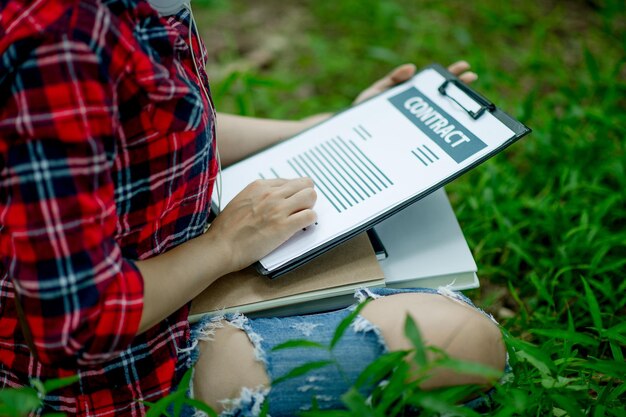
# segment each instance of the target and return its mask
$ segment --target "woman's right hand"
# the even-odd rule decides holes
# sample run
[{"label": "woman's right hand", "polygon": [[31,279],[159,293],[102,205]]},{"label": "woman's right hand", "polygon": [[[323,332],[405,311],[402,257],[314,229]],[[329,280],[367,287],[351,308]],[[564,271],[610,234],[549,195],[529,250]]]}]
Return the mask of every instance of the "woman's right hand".
[{"label": "woman's right hand", "polygon": [[316,214],[312,209],[317,198],[313,182],[310,178],[256,180],[243,189],[224,209],[216,218],[207,232],[213,242],[223,245],[224,252],[229,258],[228,263],[230,272],[242,269],[265,256],[287,240],[298,231],[316,222]]}]

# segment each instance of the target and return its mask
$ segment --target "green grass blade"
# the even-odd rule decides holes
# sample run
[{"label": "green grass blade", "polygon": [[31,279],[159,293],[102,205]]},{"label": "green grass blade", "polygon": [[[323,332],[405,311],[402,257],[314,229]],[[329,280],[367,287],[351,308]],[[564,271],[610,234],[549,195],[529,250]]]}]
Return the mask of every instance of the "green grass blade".
[{"label": "green grass blade", "polygon": [[280,350],[298,348],[311,348],[328,349],[325,345],[315,342],[304,339],[294,339],[280,344],[272,348],[272,351],[276,351]]},{"label": "green grass blade", "polygon": [[186,404],[194,408],[194,409],[202,411],[211,417],[218,417],[218,413],[209,406],[203,402],[195,399],[190,398],[186,398],[185,401]]},{"label": "green grass blade", "polygon": [[307,363],[293,369],[286,374],[274,380],[273,383],[275,385],[280,383],[286,380],[298,377],[307,373],[313,370],[322,368],[329,365],[334,364],[334,362],[329,360],[321,360]]},{"label": "green grass blade", "polygon": [[411,341],[414,351],[413,357],[415,362],[421,367],[426,366],[427,360],[426,349],[420,332],[415,322],[411,316],[407,314],[405,321],[405,326],[404,331],[407,338]]},{"label": "green grass blade", "polygon": [[77,375],[58,379],[53,379],[43,382],[43,388],[47,394],[48,393],[60,388],[68,386],[79,380],[79,377]]},{"label": "green grass blade", "polygon": [[354,385],[357,387],[361,387],[378,383],[390,373],[398,364],[401,361],[409,354],[409,351],[397,351],[393,352],[390,352],[380,356],[366,367],[358,377]]},{"label": "green grass blade", "polygon": [[366,398],[362,395],[355,389],[351,388],[348,392],[342,395],[341,399],[343,403],[354,415],[366,417],[385,417],[384,415],[377,412],[366,404]]},{"label": "green grass blade", "polygon": [[567,411],[569,417],[586,417],[582,410],[578,401],[570,396],[566,396],[558,394],[551,394],[550,397],[555,400],[555,401],[563,410]]},{"label": "green grass blade", "polygon": [[460,360],[449,358],[444,358],[436,361],[437,366],[456,371],[458,373],[481,376],[491,380],[495,380],[499,378],[504,374],[503,370],[499,370],[479,363]]},{"label": "green grass blade", "polygon": [[601,312],[596,298],[587,281],[584,277],[581,277],[585,291],[585,295],[587,302],[588,309],[595,327],[599,333],[603,328],[601,316]]},{"label": "green grass blade", "polygon": [[344,410],[314,410],[312,411],[302,411],[298,413],[298,417],[355,417],[350,411]]},{"label": "green grass blade", "polygon": [[352,322],[364,307],[367,305],[368,301],[367,300],[359,304],[358,304],[354,310],[340,322],[336,329],[332,339],[330,343],[329,348],[332,350],[339,341]]},{"label": "green grass blade", "polygon": [[569,331],[556,328],[542,329],[533,328],[529,330],[530,333],[543,336],[549,338],[557,338],[561,339],[584,346],[596,347],[601,343],[598,339],[585,334],[574,331]]}]

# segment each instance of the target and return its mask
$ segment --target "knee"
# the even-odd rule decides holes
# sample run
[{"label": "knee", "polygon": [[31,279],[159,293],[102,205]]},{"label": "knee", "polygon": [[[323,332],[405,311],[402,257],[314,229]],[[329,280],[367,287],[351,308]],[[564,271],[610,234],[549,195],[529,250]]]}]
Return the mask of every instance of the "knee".
[{"label": "knee", "polygon": [[239,398],[242,388],[246,387],[252,389],[269,386],[269,380],[263,364],[256,359],[253,346],[244,331],[228,325],[215,331],[214,341],[201,341],[199,346],[200,352],[194,371],[193,385],[195,398],[206,403],[219,413],[224,410],[225,401]]},{"label": "knee", "polygon": [[[411,344],[404,335],[405,316],[410,315],[418,326],[426,345],[433,346],[442,349],[452,358],[482,364],[501,371],[505,369],[506,351],[499,328],[494,322],[475,309],[463,302],[437,294],[415,293],[406,293],[375,299],[362,311],[362,315],[380,328],[382,334],[390,350],[411,349]],[[490,385],[490,381],[481,376],[464,374],[441,368],[436,369],[422,385],[426,390],[446,386],[466,384]]]}]

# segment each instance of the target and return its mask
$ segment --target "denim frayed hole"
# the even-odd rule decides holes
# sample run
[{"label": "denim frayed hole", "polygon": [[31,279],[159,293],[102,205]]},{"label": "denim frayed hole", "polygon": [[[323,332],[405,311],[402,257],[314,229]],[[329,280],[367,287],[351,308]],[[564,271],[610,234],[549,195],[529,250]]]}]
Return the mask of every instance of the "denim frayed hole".
[{"label": "denim frayed hole", "polygon": [[355,333],[364,333],[371,332],[375,334],[378,342],[382,349],[382,353],[386,353],[389,351],[386,343],[382,335],[382,333],[379,327],[375,325],[365,318],[359,315],[358,315],[351,324],[350,326]]},{"label": "denim frayed hole", "polygon": [[195,343],[199,340],[206,341],[213,341],[217,329],[224,328],[224,324],[225,318],[222,314],[218,316],[210,317],[209,319],[202,323],[202,325],[196,330],[194,335],[195,337]]},{"label": "denim frayed hole", "polygon": [[368,288],[360,288],[355,292],[354,297],[357,299],[358,303],[362,303],[368,299],[376,299],[381,297],[380,295],[373,292]]},{"label": "denim frayed hole", "polygon": [[252,344],[254,349],[254,354],[256,359],[266,365],[267,365],[267,358],[266,354],[261,345],[263,341],[263,339],[258,333],[254,332],[250,326],[249,321],[247,317],[240,313],[233,314],[226,315],[226,322],[231,326],[244,331],[248,338]]},{"label": "denim frayed hole", "polygon": [[254,389],[242,388],[239,398],[233,399],[221,400],[220,403],[224,406],[225,410],[220,415],[220,417],[249,416],[259,416],[264,402],[270,390],[271,389],[260,386]]}]

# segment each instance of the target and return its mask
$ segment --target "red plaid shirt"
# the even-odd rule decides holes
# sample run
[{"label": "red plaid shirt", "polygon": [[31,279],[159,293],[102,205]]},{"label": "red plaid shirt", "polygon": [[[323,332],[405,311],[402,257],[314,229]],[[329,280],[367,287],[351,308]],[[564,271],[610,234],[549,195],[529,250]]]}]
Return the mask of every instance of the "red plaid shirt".
[{"label": "red plaid shirt", "polygon": [[[31,378],[47,379],[78,373],[80,380],[70,387],[52,392],[45,400],[45,409],[86,416],[143,415],[147,410],[140,400],[154,401],[167,394],[180,377],[189,335],[186,306],[144,334],[136,335],[143,305],[143,279],[132,260],[153,257],[202,233],[208,217],[211,190],[217,167],[213,156],[214,118],[213,105],[201,94],[198,84],[207,82],[204,72],[197,78],[188,44],[189,17],[186,11],[164,20],[143,0],[0,0],[0,388],[26,386]],[[192,45],[201,70],[206,54],[195,38]],[[25,326],[20,324],[20,306]]]}]

